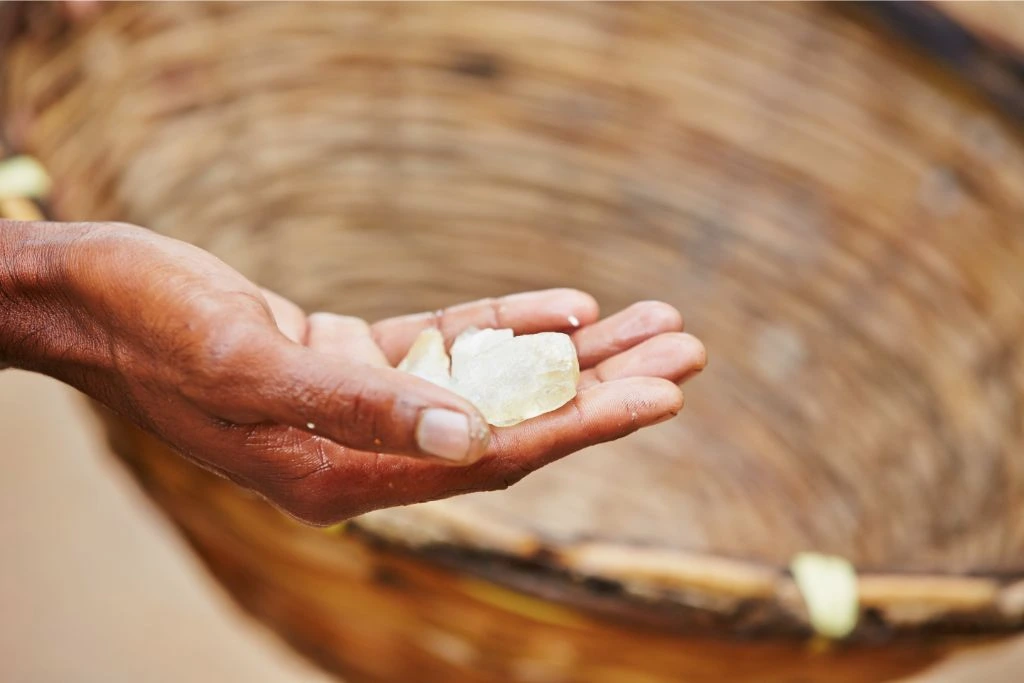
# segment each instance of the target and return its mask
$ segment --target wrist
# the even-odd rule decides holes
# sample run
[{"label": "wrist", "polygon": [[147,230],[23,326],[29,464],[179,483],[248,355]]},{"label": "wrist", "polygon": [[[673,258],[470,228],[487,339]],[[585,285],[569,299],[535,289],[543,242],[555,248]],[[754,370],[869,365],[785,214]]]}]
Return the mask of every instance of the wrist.
[{"label": "wrist", "polygon": [[76,264],[83,261],[73,255],[74,246],[96,228],[88,225],[39,222],[0,221],[0,367],[17,367],[62,377],[63,371],[78,366],[95,366],[99,359],[92,327],[76,299]]}]

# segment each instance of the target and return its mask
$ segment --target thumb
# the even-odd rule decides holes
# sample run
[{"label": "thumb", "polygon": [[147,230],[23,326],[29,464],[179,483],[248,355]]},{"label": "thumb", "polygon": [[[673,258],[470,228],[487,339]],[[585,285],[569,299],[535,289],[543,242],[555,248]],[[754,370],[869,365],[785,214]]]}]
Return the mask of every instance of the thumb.
[{"label": "thumb", "polygon": [[275,422],[311,431],[347,447],[361,450],[413,456],[430,456],[458,464],[470,464],[483,455],[489,443],[490,431],[486,421],[469,402],[455,394],[427,381],[392,368],[367,365],[340,360],[297,345],[281,343],[275,346],[261,365],[256,393],[262,412]]}]

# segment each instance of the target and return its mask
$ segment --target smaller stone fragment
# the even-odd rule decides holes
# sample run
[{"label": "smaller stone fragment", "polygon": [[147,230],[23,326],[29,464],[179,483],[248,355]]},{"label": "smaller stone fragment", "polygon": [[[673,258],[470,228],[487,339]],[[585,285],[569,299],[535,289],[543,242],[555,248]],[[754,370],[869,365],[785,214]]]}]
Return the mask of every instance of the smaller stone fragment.
[{"label": "smaller stone fragment", "polygon": [[25,198],[41,199],[49,193],[51,186],[51,181],[47,172],[37,160],[28,156],[15,156],[0,162],[0,199]]},{"label": "smaller stone fragment", "polygon": [[420,333],[405,357],[399,364],[397,369],[427,380],[446,388],[451,388],[450,368],[450,360],[445,348],[443,334],[436,328],[427,328]]},{"label": "smaller stone fragment", "polygon": [[790,565],[793,577],[806,605],[811,624],[817,633],[830,639],[840,639],[850,635],[856,626],[859,615],[859,603],[856,571],[848,561],[840,557],[807,552],[796,555]]}]

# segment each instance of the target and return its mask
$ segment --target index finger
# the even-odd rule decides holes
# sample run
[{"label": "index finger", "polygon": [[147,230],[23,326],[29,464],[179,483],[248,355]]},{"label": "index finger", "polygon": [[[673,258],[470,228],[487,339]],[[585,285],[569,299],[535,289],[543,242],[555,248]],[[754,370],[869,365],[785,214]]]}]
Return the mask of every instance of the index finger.
[{"label": "index finger", "polygon": [[517,335],[551,331],[569,331],[597,320],[599,314],[598,305],[592,296],[581,291],[572,289],[550,289],[481,300],[451,307],[439,311],[404,316],[382,320],[371,326],[372,335],[391,363],[396,364],[402,359],[422,329],[433,327],[439,328],[449,345],[459,333],[470,327],[485,328],[512,328]]}]

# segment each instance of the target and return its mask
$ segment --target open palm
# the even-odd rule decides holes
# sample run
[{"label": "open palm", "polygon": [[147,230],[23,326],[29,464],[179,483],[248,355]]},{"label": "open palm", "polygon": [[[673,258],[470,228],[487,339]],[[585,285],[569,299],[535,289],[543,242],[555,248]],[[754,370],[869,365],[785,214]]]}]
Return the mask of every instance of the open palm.
[{"label": "open palm", "polygon": [[[0,289],[10,294],[0,304],[6,326],[0,338],[0,363],[43,372],[77,387],[159,438],[190,460],[262,495],[293,516],[322,525],[374,509],[508,486],[535,469],[589,445],[615,439],[673,416],[683,407],[679,384],[705,365],[703,345],[683,332],[680,314],[666,303],[642,302],[600,321],[596,301],[586,293],[567,289],[540,291],[461,305],[439,312],[393,318],[370,325],[361,320],[327,313],[307,314],[292,303],[260,288],[208,252],[128,224],[6,223],[2,234],[21,249],[17,267],[0,273]],[[394,368],[424,327],[439,327],[448,343],[466,328],[511,328],[518,334],[563,330],[572,335],[582,370],[577,397],[558,410],[507,428],[490,428],[473,405],[453,392]]]},{"label": "open palm", "polygon": [[696,338],[682,332],[682,320],[675,308],[660,302],[642,302],[602,320],[594,299],[581,291],[561,289],[533,292],[465,304],[442,311],[392,318],[369,325],[357,318],[321,313],[308,316],[294,304],[265,291],[279,328],[290,338],[324,354],[381,367],[396,365],[424,327],[439,327],[448,343],[466,328],[512,328],[517,335],[557,330],[571,334],[581,365],[578,396],[558,410],[511,427],[493,428],[487,452],[474,464],[458,468],[434,461],[350,449],[302,430],[276,427],[267,430],[259,443],[265,448],[293,453],[291,460],[307,468],[294,474],[303,481],[297,505],[314,502],[322,523],[383,507],[413,503],[468,492],[504,488],[546,464],[588,446],[618,438],[676,415],[683,405],[682,395],[677,385],[703,369],[706,351]]}]

